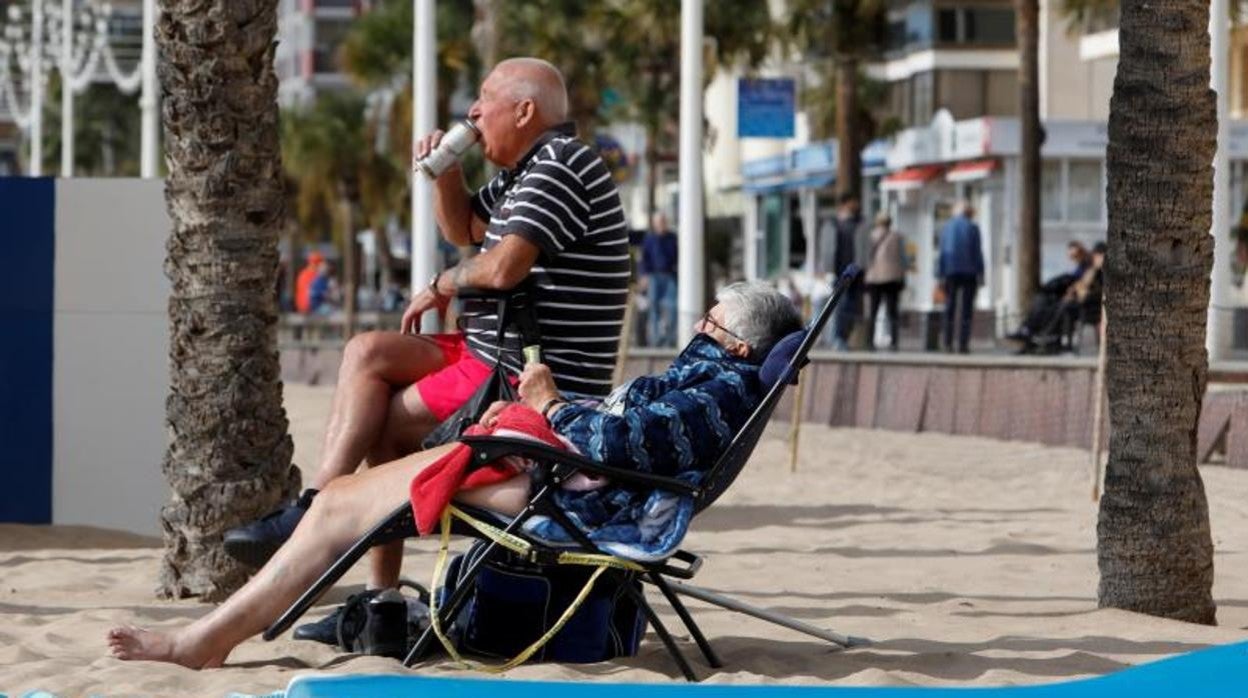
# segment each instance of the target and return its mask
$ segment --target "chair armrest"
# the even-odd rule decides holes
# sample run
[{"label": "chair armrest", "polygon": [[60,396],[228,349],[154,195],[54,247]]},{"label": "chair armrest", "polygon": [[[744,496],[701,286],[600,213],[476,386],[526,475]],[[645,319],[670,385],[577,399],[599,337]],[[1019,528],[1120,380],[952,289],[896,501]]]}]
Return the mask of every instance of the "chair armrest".
[{"label": "chair armrest", "polygon": [[524,298],[532,293],[532,286],[525,281],[518,285],[509,289],[496,289],[468,286],[461,286],[456,289],[456,297],[463,299],[473,299],[496,300],[516,298]]},{"label": "chair armrest", "polygon": [[478,436],[464,436],[459,440],[473,449],[474,455],[472,465],[477,466],[492,462],[504,457],[513,455],[551,462],[578,470],[609,478],[613,481],[664,490],[697,497],[699,488],[675,478],[608,466],[566,450],[558,449],[536,441],[512,437]]},{"label": "chair armrest", "polygon": [[477,299],[495,299],[509,296],[513,292],[510,290],[504,290],[465,286],[456,288],[456,296],[462,299],[468,298]]},{"label": "chair armrest", "polygon": [[[688,580],[693,578],[700,569],[703,561],[701,557],[693,553],[681,549],[676,551],[664,561],[662,565],[654,569],[658,573],[668,577]],[[683,562],[683,566],[673,565],[673,561]]]}]

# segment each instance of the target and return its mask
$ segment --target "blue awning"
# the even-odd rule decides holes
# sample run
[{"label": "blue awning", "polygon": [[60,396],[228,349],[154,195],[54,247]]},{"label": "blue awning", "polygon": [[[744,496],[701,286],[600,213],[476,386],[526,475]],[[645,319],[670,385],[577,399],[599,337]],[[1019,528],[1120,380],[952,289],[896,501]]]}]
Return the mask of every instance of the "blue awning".
[{"label": "blue awning", "polygon": [[833,183],[836,178],[833,172],[815,174],[809,173],[796,177],[789,178],[784,184],[784,191],[790,191],[799,189],[818,188],[825,187]]},{"label": "blue awning", "polygon": [[[835,139],[808,144],[790,151],[783,155],[775,155],[742,163],[742,192],[759,194],[825,187],[835,182],[837,161]],[[867,144],[861,152],[863,175],[875,176],[885,173],[884,165],[889,146],[888,140],[878,139]]]},{"label": "blue awning", "polygon": [[781,177],[772,177],[763,179],[747,180],[742,184],[742,191],[755,194],[763,194],[784,191],[785,178]]},{"label": "blue awning", "polygon": [[812,188],[820,188],[832,184],[835,180],[835,173],[806,173],[784,178],[770,178],[763,180],[746,181],[742,185],[742,191],[755,194],[762,194],[784,192]]}]

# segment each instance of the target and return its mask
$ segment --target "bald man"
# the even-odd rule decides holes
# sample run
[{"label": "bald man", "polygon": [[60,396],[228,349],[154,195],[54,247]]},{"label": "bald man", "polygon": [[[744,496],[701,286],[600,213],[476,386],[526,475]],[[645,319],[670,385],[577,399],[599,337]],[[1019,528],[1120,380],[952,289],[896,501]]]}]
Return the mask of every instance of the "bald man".
[{"label": "bald man", "polygon": [[[351,338],[344,352],[317,475],[297,502],[225,535],[226,551],[240,560],[259,567],[288,538],[319,489],[360,466],[387,462],[419,450],[422,439],[463,404],[487,377],[496,359],[517,375],[524,364],[517,336],[496,347],[497,320],[494,303],[469,299],[462,301],[460,333],[419,336],[419,317],[429,309],[443,310],[461,287],[505,290],[531,280],[544,357],[560,387],[571,397],[604,397],[610,389],[630,274],[627,228],[617,189],[604,161],[589,147],[575,138],[575,127],[567,121],[567,92],[560,72],[544,60],[517,57],[498,64],[485,79],[468,114],[480,130],[482,153],[502,170],[475,194],[467,191],[460,167],[451,167],[434,182],[435,215],[443,238],[456,246],[477,245],[480,253],[434,275],[406,308],[400,332],[376,331]],[[370,588],[385,589],[397,583],[402,544],[372,550]],[[443,133],[437,130],[414,144],[417,160],[438,145]]]}]

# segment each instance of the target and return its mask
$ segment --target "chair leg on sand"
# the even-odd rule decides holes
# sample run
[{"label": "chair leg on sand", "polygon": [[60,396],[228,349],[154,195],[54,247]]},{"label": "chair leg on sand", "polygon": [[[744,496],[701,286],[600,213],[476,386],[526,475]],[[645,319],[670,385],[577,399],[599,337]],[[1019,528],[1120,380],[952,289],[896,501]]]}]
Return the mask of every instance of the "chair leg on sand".
[{"label": "chair leg on sand", "polygon": [[[667,650],[679,667],[687,680],[693,682],[698,681],[687,660],[645,598],[641,590],[627,582],[624,587],[642,610]],[[657,572],[652,571],[647,573],[653,582],[662,589],[674,608],[693,636],[712,667],[717,668],[722,667],[709,644],[679,600],[665,588],[666,583]],[[587,550],[595,550],[596,546],[571,520],[566,513],[544,501],[545,506],[544,513],[552,518],[567,532]]]},{"label": "chair leg on sand", "polygon": [[670,584],[657,572],[652,571],[648,573],[649,581],[659,588],[688,630],[700,649],[710,666],[717,669],[722,668],[723,664],[702,632],[684,605],[673,591]]},{"label": "chair leg on sand", "polygon": [[692,597],[727,609],[745,614],[802,633],[825,640],[842,648],[858,647],[871,644],[870,639],[844,635],[828,630],[764,609],[734,599],[699,587],[679,582],[670,583],[671,590],[676,593]]},{"label": "chair leg on sand", "polygon": [[642,592],[631,584],[626,584],[624,588],[642,610],[651,626],[659,637],[670,655],[677,664],[685,678],[691,682],[698,682],[698,678],[692,669],[684,655],[653,609],[646,600]]}]

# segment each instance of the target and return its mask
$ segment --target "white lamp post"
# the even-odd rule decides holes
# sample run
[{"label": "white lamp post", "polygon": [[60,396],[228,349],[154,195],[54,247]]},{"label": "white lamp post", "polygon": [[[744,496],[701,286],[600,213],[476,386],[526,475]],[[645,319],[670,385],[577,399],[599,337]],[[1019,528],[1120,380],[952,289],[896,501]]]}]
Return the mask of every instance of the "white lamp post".
[{"label": "white lamp post", "polygon": [[[414,109],[412,143],[436,129],[436,0],[416,0],[414,17],[413,104]],[[436,271],[435,267],[437,243],[433,211],[432,182],[426,177],[409,167],[412,183],[411,219],[412,223],[410,256],[411,266],[411,290],[413,296],[420,291]],[[421,332],[437,332],[437,312],[425,312],[421,320]]]},{"label": "white lamp post", "polygon": [[1233,242],[1230,237],[1230,205],[1228,199],[1230,185],[1228,128],[1229,124],[1229,33],[1230,21],[1228,0],[1213,0],[1210,4],[1211,66],[1211,87],[1216,91],[1217,143],[1214,160],[1214,176],[1212,226],[1214,253],[1206,342],[1209,361],[1227,359],[1231,347],[1232,319],[1230,306],[1231,266],[1233,259]]},{"label": "white lamp post", "polygon": [[704,244],[702,208],[702,145],[703,95],[702,79],[703,21],[703,0],[681,0],[681,10],[679,148],[678,289],[679,340],[682,346],[692,338],[694,320],[704,311]]},{"label": "white lamp post", "polygon": [[[57,5],[44,5],[49,0],[31,0],[29,34],[23,28],[23,13],[17,5],[9,7],[7,24],[0,39],[0,101],[6,102],[19,128],[26,133],[30,143],[29,175],[40,176],[42,172],[42,112],[48,71],[52,65],[60,73],[62,100],[61,176],[72,176],[74,155],[73,96],[85,91],[96,79],[102,68],[109,80],[123,93],[132,94],[142,86],[140,105],[142,109],[141,174],[145,177],[156,176],[158,126],[156,109],[155,50],[153,27],[157,11],[154,0],[144,0],[142,53],[139,63],[128,73],[121,69],[109,40],[112,8],[109,4],[81,3],[76,14],[74,0],[63,0]],[[29,99],[24,109],[19,102],[17,80],[28,87]],[[16,77],[11,69],[15,63],[18,69]],[[51,65],[45,68],[45,57]]]},{"label": "white lamp post", "polygon": [[158,12],[155,0],[144,0],[143,9],[141,68],[142,86],[140,98],[141,120],[141,143],[140,176],[144,178],[155,178],[158,172],[159,142],[158,86],[156,72],[156,48],[154,38],[154,28]]},{"label": "white lamp post", "polygon": [[43,67],[44,12],[42,0],[34,0],[32,8],[31,50],[31,71],[32,78],[30,82],[31,97],[30,156],[30,174],[35,177],[42,176],[42,115],[44,83],[46,78]]}]

